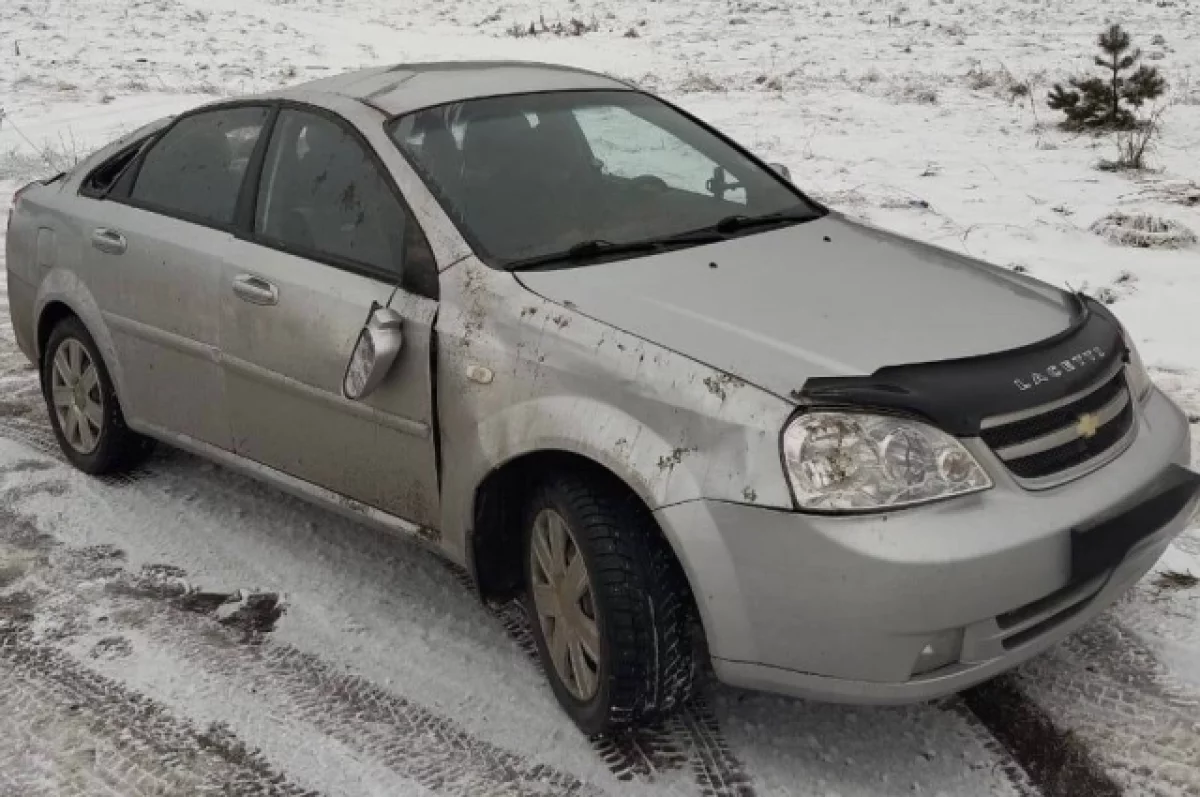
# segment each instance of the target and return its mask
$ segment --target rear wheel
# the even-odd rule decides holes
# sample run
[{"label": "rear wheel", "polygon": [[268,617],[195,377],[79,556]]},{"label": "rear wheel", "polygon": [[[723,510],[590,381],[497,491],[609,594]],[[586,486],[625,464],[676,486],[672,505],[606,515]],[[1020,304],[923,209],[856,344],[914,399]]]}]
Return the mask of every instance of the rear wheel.
[{"label": "rear wheel", "polygon": [[152,450],[150,441],[128,429],[110,377],[94,341],[78,318],[71,317],[61,320],[51,333],[44,349],[41,373],[43,390],[54,432],[62,450],[70,462],[84,472],[97,475],[125,470],[139,463]]},{"label": "rear wheel", "polygon": [[525,552],[528,607],[541,660],[560,704],[585,733],[596,734],[654,719],[672,711],[688,699],[694,686],[695,663],[691,638],[692,602],[683,573],[645,506],[614,485],[598,484],[580,475],[566,474],[554,476],[535,492],[525,515]]}]

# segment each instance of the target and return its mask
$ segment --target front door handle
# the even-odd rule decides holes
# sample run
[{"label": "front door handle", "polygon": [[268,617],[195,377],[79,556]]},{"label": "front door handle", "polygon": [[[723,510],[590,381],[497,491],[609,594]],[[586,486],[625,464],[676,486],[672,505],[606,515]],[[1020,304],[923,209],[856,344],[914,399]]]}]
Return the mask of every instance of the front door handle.
[{"label": "front door handle", "polygon": [[95,228],[91,238],[92,246],[98,250],[110,254],[118,255],[124,253],[128,247],[125,237],[118,231],[108,228]]},{"label": "front door handle", "polygon": [[250,274],[243,274],[233,278],[233,291],[239,298],[250,303],[261,305],[274,305],[278,303],[279,292],[276,286],[264,279]]}]

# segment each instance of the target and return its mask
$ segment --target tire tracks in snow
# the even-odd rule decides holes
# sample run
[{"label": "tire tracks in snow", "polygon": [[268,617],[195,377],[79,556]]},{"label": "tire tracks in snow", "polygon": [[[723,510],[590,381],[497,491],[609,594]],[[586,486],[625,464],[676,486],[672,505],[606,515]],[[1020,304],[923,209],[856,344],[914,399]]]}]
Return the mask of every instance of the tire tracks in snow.
[{"label": "tire tracks in snow", "polygon": [[[963,692],[960,703],[982,723],[1022,770],[1023,778],[1006,767],[1005,772],[1013,786],[1023,794],[1039,794],[1043,797],[1121,797],[1122,791],[1091,754],[1086,746],[1051,720],[1048,714],[1026,696],[1007,674]],[[1033,792],[1027,791],[1030,783],[1037,789]]]},{"label": "tire tracks in snow", "polygon": [[1177,680],[1149,650],[1110,613],[1106,613],[1055,647],[1012,672],[968,690],[946,704],[969,723],[982,726],[1011,757],[1020,770],[1006,769],[1006,775],[1021,795],[1049,797],[1119,797],[1123,795],[1200,796],[1200,694]]},{"label": "tire tracks in snow", "polygon": [[[44,413],[36,418],[0,418],[0,436],[25,444],[39,453],[69,465],[63,453]],[[144,466],[138,466],[128,472],[103,476],[93,477],[102,483],[112,485],[130,485],[135,484],[154,474]]]},{"label": "tire tracks in snow", "polygon": [[[35,633],[35,625],[46,616],[44,601],[57,597],[74,598],[50,587],[40,578],[58,550],[54,538],[40,532],[35,525],[4,503],[0,505],[0,647],[0,794],[29,796],[118,795],[126,797],[220,793],[242,797],[310,797],[316,794],[293,784],[255,751],[217,723],[202,730],[190,721],[178,718],[164,705],[86,667],[52,643],[79,627],[71,622],[45,624]],[[75,562],[90,562],[92,573],[112,572],[112,551],[102,546],[87,552],[76,552]],[[21,470],[38,469],[35,459],[20,464]]]},{"label": "tire tracks in snow", "polygon": [[2,418],[0,422],[0,435],[29,447],[42,454],[61,462],[67,462],[49,425],[48,419],[36,421],[24,418]]},{"label": "tire tracks in snow", "polygon": [[[755,793],[751,777],[726,740],[702,687],[694,698],[674,715],[655,724],[618,733],[593,736],[589,740],[599,756],[619,779],[627,781],[638,779],[651,781],[660,773],[688,769],[692,774],[700,797],[754,797]],[[520,601],[515,599],[502,603],[490,603],[487,608],[539,671],[543,670],[535,643],[528,613]],[[467,572],[448,564],[457,580],[474,593],[475,587]]]},{"label": "tire tracks in snow", "polygon": [[1175,680],[1152,652],[1110,613],[1102,616],[1057,647],[1022,667],[1014,678],[1035,702],[1046,707],[1070,736],[1088,748],[1124,793],[1132,795],[1186,795],[1200,797],[1200,692]]},{"label": "tire tracks in snow", "polygon": [[37,641],[23,624],[0,614],[0,785],[6,786],[6,794],[59,796],[109,794],[136,797],[143,795],[190,795],[216,792],[239,797],[307,797],[314,794],[290,783],[255,751],[248,748],[225,729],[214,725],[203,731],[173,716],[166,707],[85,668],[63,652]]},{"label": "tire tracks in snow", "polygon": [[997,733],[992,730],[968,704],[963,695],[956,695],[943,703],[942,707],[956,714],[982,747],[993,755],[1001,762],[1000,768],[1005,779],[1019,797],[1043,797],[1043,791],[1036,785],[1025,767],[998,737]]},{"label": "tire tracks in snow", "polygon": [[[268,601],[248,602],[261,610],[234,623],[218,619],[216,608],[226,602],[225,595],[193,592],[184,581],[181,569],[150,565],[137,574],[123,568],[121,551],[105,546],[77,549],[60,546],[31,566],[31,592],[15,592],[10,620],[0,641],[0,680],[7,695],[25,695],[30,689],[14,688],[6,664],[19,663],[18,675],[28,681],[39,677],[73,696],[66,706],[98,706],[102,717],[132,715],[151,723],[136,746],[148,760],[145,769],[168,769],[178,756],[199,749],[239,759],[242,769],[224,774],[220,783],[249,784],[245,790],[226,793],[248,797],[308,794],[297,789],[254,791],[253,770],[262,773],[262,783],[284,782],[257,753],[250,753],[227,728],[192,734],[194,745],[177,740],[181,730],[160,744],[155,734],[172,723],[187,728],[162,706],[82,666],[55,645],[36,643],[28,630],[41,608],[69,605],[105,606],[107,618],[135,617],[137,631],[225,685],[228,694],[254,695],[256,702],[280,709],[290,722],[306,726],[433,793],[455,797],[517,797],[521,795],[594,795],[600,791],[575,777],[477,738],[447,717],[268,636],[269,625],[256,620],[275,614]],[[63,616],[61,642],[88,635],[81,618]],[[165,787],[152,793],[192,795],[209,788],[203,783]],[[120,737],[119,719],[95,728],[96,738]],[[107,773],[93,761],[82,767],[89,777],[103,779]],[[37,722],[29,711],[12,717],[20,728]],[[0,541],[8,550],[22,545],[6,529]],[[144,792],[121,782],[114,793],[140,795]],[[39,538],[43,547],[54,544],[28,533],[33,524],[24,523],[26,540]]]}]

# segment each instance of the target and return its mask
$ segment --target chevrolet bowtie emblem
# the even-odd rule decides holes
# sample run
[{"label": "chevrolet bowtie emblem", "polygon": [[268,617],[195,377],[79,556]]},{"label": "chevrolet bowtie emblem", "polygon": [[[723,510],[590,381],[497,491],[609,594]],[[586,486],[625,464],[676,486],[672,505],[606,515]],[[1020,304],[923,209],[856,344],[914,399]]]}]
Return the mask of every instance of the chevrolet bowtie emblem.
[{"label": "chevrolet bowtie emblem", "polygon": [[1089,439],[1095,436],[1100,426],[1099,417],[1094,413],[1084,413],[1077,419],[1076,430],[1082,439]]}]

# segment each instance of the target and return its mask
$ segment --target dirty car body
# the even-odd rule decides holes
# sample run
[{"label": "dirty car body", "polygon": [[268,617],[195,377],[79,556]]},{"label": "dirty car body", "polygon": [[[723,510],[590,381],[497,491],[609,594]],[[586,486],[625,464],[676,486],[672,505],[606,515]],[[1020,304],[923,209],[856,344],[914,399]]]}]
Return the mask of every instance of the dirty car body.
[{"label": "dirty car body", "polygon": [[[47,400],[65,451],[84,469],[96,469],[115,417],[132,432],[210,457],[330,508],[420,539],[472,573],[488,597],[527,593],[550,679],[563,705],[586,731],[604,730],[671,710],[691,689],[693,666],[681,650],[694,612],[717,675],[730,684],[833,700],[879,703],[924,700],[959,690],[1015,666],[1098,615],[1151,567],[1197,505],[1187,421],[1151,384],[1125,331],[1105,307],[1035,280],[863,225],[817,204],[756,158],[683,112],[614,79],[578,70],[521,63],[414,64],[352,73],[257,97],[211,105],[133,133],[61,177],[22,189],[9,222],[8,279],[13,324],[22,350],[43,369]],[[668,622],[621,602],[641,588]],[[629,579],[606,593],[609,564]],[[612,662],[617,653],[641,667],[634,677]],[[669,644],[665,665],[644,648]],[[193,154],[219,148],[217,168]]]}]

